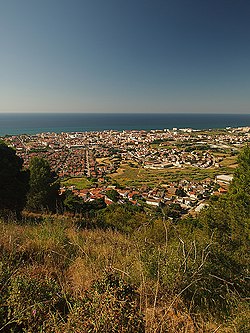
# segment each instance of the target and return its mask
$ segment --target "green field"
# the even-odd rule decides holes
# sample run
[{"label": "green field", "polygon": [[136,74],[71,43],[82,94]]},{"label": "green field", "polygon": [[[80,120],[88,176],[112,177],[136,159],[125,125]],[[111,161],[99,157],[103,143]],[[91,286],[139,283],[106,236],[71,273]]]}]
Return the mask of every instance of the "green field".
[{"label": "green field", "polygon": [[63,186],[69,187],[70,186],[75,186],[77,190],[78,189],[80,190],[82,189],[91,188],[93,185],[94,184],[85,177],[80,177],[82,178],[72,178],[62,181],[61,184]]},{"label": "green field", "polygon": [[225,158],[224,157],[223,161],[220,162],[220,163],[222,167],[226,167],[231,168],[231,169],[236,167],[237,165],[237,157],[235,156],[229,156]]}]

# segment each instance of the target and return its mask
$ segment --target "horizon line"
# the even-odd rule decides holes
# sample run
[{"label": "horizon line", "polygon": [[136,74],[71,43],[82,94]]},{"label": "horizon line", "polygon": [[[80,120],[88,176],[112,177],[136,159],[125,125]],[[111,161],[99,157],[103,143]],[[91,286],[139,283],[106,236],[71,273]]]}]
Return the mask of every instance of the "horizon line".
[{"label": "horizon line", "polygon": [[124,112],[107,112],[109,111],[101,112],[83,112],[71,111],[73,112],[67,111],[32,111],[34,112],[26,111],[0,111],[0,114],[33,114],[31,115],[40,114],[69,114],[67,115],[74,114],[88,114],[94,115],[94,114],[98,115],[102,114],[117,115],[133,115],[138,114],[136,115],[143,114],[148,114],[152,115],[155,114],[162,115],[185,114],[214,115],[250,115],[250,111],[248,112],[226,112],[174,112]]}]

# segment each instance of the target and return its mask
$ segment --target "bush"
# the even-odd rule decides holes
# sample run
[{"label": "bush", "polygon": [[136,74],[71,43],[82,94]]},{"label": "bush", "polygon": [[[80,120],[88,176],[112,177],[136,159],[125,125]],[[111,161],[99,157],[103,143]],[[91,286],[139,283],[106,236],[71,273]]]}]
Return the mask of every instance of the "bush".
[{"label": "bush", "polygon": [[8,309],[8,315],[9,325],[6,327],[13,332],[49,332],[47,331],[54,332],[53,327],[57,326],[60,319],[66,315],[68,311],[68,306],[59,286],[56,281],[50,278],[41,279],[18,274],[17,276],[12,277],[9,287],[7,303]]},{"label": "bush", "polygon": [[109,229],[115,230],[126,233],[131,233],[141,226],[147,219],[146,215],[136,209],[132,205],[126,204],[128,205],[122,205],[114,204],[100,211],[97,215],[97,223],[100,228],[106,229],[111,228]]},{"label": "bush", "polygon": [[102,280],[95,282],[82,299],[76,302],[69,316],[67,325],[64,332],[73,332],[77,333],[86,332],[100,332],[119,333],[123,332],[130,333],[134,332],[141,333],[145,332],[143,319],[138,302],[138,295],[134,287],[120,278],[112,274],[109,274]]}]

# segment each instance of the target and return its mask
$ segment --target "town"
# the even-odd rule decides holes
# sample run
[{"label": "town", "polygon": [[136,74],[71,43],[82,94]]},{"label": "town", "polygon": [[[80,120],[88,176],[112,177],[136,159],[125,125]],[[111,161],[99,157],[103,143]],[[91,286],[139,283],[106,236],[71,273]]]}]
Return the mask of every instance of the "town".
[{"label": "town", "polygon": [[[57,174],[61,182],[61,192],[70,191],[85,201],[89,201],[102,198],[108,206],[114,202],[108,193],[112,190],[117,194],[116,201],[121,204],[128,202],[134,205],[148,205],[158,207],[171,207],[171,212],[169,217],[177,215],[196,214],[207,205],[207,199],[212,195],[219,195],[225,193],[232,179],[238,150],[250,139],[250,128],[245,126],[240,128],[229,128],[218,130],[194,130],[189,128],[179,129],[175,128],[171,129],[145,131],[141,130],[132,130],[120,131],[110,130],[99,132],[45,133],[33,135],[11,135],[1,138],[9,145],[15,148],[17,154],[24,159],[24,167],[28,167],[30,159],[34,156],[46,158],[49,162],[52,170]],[[143,177],[143,172],[154,176],[157,182],[150,185]],[[141,174],[141,183],[129,182],[126,170],[135,175],[137,182]],[[175,179],[159,177],[179,174]],[[197,171],[202,173],[196,180],[194,175]],[[127,181],[119,182],[123,174]]]}]

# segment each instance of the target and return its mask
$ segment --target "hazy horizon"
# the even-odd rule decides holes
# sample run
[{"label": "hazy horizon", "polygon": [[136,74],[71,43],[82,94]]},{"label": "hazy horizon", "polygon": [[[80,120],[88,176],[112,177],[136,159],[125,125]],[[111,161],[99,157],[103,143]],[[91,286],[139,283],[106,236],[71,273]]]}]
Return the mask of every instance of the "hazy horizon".
[{"label": "hazy horizon", "polygon": [[238,115],[236,114],[243,115],[250,115],[250,112],[240,112],[242,113],[236,112],[221,112],[219,113],[215,111],[213,112],[186,112],[182,111],[178,112],[149,112],[151,111],[146,112],[140,111],[142,112],[135,112],[131,111],[125,112],[115,112],[103,111],[105,112],[95,111],[90,112],[88,111],[83,112],[81,111],[52,111],[48,110],[46,111],[0,111],[0,114],[32,114],[30,115],[38,114],[36,115],[43,114],[108,114],[115,115],[136,114],[149,114],[162,115],[166,114],[171,115],[179,114],[179,115],[183,114],[188,115],[188,114],[193,115],[197,114],[198,115]]},{"label": "hazy horizon", "polygon": [[3,0],[0,4],[0,113],[163,113],[250,114],[250,3],[246,1],[219,0],[166,0],[144,1],[134,0],[52,0],[37,1],[29,0]]}]

